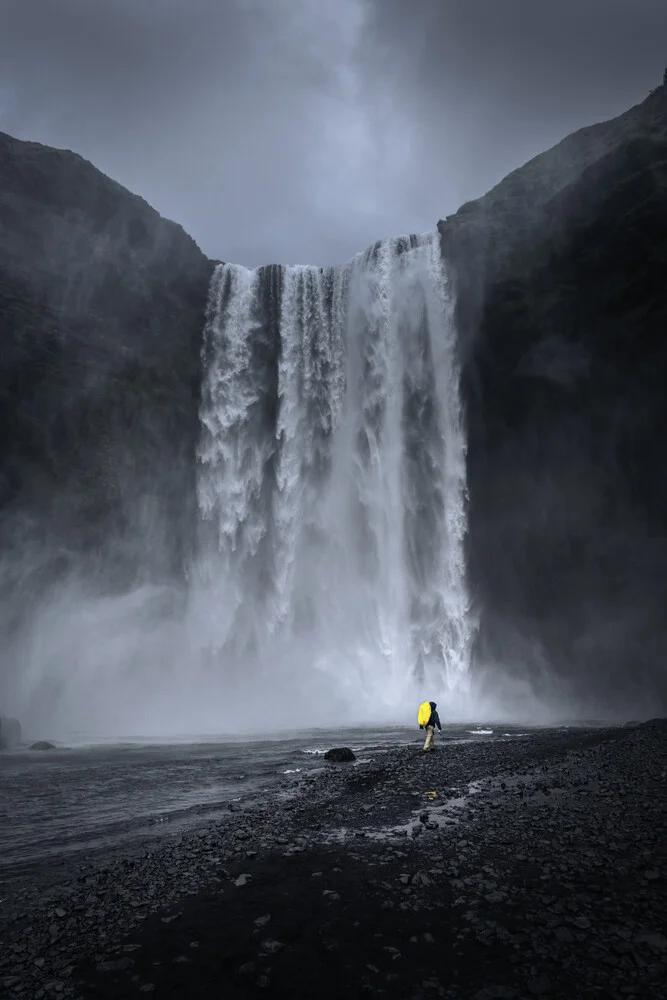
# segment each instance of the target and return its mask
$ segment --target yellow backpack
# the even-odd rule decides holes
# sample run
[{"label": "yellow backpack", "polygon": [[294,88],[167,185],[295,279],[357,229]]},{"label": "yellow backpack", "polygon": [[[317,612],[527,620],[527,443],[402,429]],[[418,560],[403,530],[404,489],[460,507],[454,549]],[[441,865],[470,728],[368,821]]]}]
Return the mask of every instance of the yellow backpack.
[{"label": "yellow backpack", "polygon": [[429,702],[424,702],[419,706],[418,713],[418,726],[426,726],[430,720],[431,714],[431,706]]}]

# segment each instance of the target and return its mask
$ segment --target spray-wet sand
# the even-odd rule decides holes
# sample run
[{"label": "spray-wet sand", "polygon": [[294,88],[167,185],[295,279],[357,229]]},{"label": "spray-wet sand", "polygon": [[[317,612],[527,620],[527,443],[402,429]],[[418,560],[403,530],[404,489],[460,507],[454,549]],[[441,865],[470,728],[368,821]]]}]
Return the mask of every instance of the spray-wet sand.
[{"label": "spray-wet sand", "polygon": [[664,841],[667,723],[613,730],[547,731],[507,742],[474,742],[424,756],[416,746],[397,748],[359,767],[327,767],[278,792],[242,801],[220,821],[167,838],[103,865],[98,859],[30,905],[24,914],[7,915],[0,932],[0,977],[8,997],[67,996],[121,998],[151,993],[159,998],[360,996],[476,998],[663,996],[667,957],[664,916],[667,899],[667,860]]}]

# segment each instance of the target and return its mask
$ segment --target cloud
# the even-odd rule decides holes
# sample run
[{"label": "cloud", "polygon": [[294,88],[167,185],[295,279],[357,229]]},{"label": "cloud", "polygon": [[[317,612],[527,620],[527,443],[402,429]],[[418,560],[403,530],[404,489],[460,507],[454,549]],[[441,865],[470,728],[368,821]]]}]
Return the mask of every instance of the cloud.
[{"label": "cloud", "polygon": [[324,264],[339,262],[381,236],[432,228],[438,218],[485,191],[508,171],[576,127],[616,114],[641,98],[660,81],[667,14],[663,0],[565,0],[557,5],[526,0],[339,0],[334,4],[303,0],[0,0],[0,128],[15,135],[75,150],[189,230],[210,255],[251,265],[272,261]]}]

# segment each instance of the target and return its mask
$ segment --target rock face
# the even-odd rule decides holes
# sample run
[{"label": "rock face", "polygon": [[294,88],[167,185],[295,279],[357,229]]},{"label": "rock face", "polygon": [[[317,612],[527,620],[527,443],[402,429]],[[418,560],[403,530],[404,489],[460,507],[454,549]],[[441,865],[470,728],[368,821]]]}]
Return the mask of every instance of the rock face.
[{"label": "rock face", "polygon": [[18,747],[21,741],[21,726],[17,719],[0,715],[0,750],[12,749]]},{"label": "rock face", "polygon": [[152,579],[178,571],[191,538],[194,521],[194,455],[198,431],[199,349],[211,264],[186,233],[75,154],[17,140],[0,133],[0,507],[0,537],[5,553],[13,548],[24,554],[30,546],[52,553],[49,566],[39,565],[39,580],[64,570],[84,552],[89,556],[104,551],[105,574],[114,571],[122,582],[141,574]]},{"label": "rock face", "polygon": [[614,703],[642,694],[642,704],[667,703],[665,604],[667,585],[667,474],[663,456],[667,434],[667,87],[660,87],[642,104],[615,120],[580,131],[510,175],[490,193],[439,224],[443,249],[457,276],[459,321],[463,337],[463,388],[468,413],[470,517],[468,552],[471,584],[481,618],[477,654],[479,663],[497,663],[538,674],[546,661],[568,679],[568,688],[585,695],[589,686]]},{"label": "rock face", "polygon": [[[667,706],[665,603],[667,594],[667,475],[664,454],[667,430],[667,84],[622,117],[578,132],[512,174],[485,196],[439,224],[443,252],[456,278],[462,349],[462,381],[468,421],[469,575],[480,622],[476,652],[477,664],[513,668],[536,679],[556,671],[582,697],[594,689],[598,708],[612,703],[635,715]],[[212,264],[185,233],[78,156],[0,135],[0,541],[4,557],[0,597],[25,594],[82,561],[102,567],[106,583],[169,578],[181,570],[194,536],[201,333]]]}]

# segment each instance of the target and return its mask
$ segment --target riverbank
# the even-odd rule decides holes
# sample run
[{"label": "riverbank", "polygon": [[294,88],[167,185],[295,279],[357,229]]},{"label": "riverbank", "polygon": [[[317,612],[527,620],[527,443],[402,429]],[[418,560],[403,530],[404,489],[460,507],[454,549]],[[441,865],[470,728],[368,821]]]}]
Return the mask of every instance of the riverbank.
[{"label": "riverbank", "polygon": [[149,994],[164,998],[362,996],[476,998],[573,997],[661,997],[667,971],[665,805],[667,722],[596,731],[560,730],[500,743],[450,745],[429,756],[412,747],[395,749],[362,767],[334,766],[265,798],[239,802],[221,821],[82,872],[76,881],[53,887],[37,907],[9,915],[0,931],[0,979],[9,997],[73,996],[114,999]]}]

